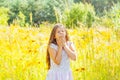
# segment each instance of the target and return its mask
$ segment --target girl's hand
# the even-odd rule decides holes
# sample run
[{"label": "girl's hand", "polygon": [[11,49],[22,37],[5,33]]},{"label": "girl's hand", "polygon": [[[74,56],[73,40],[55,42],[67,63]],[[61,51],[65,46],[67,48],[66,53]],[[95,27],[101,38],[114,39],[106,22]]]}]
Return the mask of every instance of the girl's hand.
[{"label": "girl's hand", "polygon": [[56,39],[57,45],[60,47],[62,47],[62,42],[60,38],[58,39]]},{"label": "girl's hand", "polygon": [[60,36],[58,40],[57,38],[57,43],[59,47],[64,47],[66,43],[65,37],[64,39],[61,35],[61,38]]},{"label": "girl's hand", "polygon": [[66,44],[66,42],[65,38],[62,37],[61,39],[62,43],[63,48]]}]

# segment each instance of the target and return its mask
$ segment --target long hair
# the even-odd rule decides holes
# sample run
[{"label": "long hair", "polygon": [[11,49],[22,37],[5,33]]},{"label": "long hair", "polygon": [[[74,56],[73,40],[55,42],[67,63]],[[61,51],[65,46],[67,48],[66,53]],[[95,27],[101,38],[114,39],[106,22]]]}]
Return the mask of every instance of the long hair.
[{"label": "long hair", "polygon": [[56,23],[52,30],[50,36],[47,48],[47,53],[46,57],[47,69],[50,69],[50,55],[48,49],[50,44],[52,43],[57,45],[56,39],[54,38],[56,33],[56,30],[61,27],[63,27],[65,29],[66,35],[65,37],[67,42],[69,40],[68,33],[64,26],[62,24],[58,23],[57,25]]}]

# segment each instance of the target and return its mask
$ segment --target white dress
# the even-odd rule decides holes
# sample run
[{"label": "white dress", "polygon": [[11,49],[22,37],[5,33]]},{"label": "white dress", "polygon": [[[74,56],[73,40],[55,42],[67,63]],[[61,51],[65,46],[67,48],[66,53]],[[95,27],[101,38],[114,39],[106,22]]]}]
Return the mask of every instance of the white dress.
[{"label": "white dress", "polygon": [[[46,79],[47,80],[73,80],[72,73],[70,67],[70,62],[66,52],[63,50],[62,51],[62,57],[61,61],[59,65],[55,64],[53,60],[51,58],[50,61],[50,70],[49,68],[48,73]],[[50,47],[51,47],[55,49],[57,51],[58,50],[58,46],[52,43],[51,42]],[[67,45],[70,46],[71,42],[67,42]]]}]

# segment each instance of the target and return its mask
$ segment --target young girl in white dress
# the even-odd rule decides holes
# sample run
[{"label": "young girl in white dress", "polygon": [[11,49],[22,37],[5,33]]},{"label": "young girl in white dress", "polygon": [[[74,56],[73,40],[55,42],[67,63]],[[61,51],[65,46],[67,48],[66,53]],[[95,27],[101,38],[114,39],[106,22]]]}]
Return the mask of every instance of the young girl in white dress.
[{"label": "young girl in white dress", "polygon": [[64,26],[63,25],[58,23],[58,24],[55,25],[51,33],[48,45],[47,52],[47,58],[46,56],[48,68],[48,73],[46,79],[47,80],[73,80],[72,73],[70,67],[70,60],[68,59],[75,60],[76,60],[76,53],[75,48],[72,42],[69,41],[68,33],[67,32]]}]

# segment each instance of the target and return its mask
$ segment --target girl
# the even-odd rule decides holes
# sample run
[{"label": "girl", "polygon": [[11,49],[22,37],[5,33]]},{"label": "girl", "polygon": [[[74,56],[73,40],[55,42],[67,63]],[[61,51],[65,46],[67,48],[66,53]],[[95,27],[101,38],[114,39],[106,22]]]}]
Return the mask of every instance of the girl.
[{"label": "girl", "polygon": [[49,68],[46,80],[73,80],[72,75],[72,73],[70,69],[70,64],[69,59],[76,60],[75,48],[74,47],[73,43],[69,41],[68,34],[65,28],[62,24],[56,24],[53,29],[51,33],[48,45],[47,52],[47,58],[48,70]]}]

